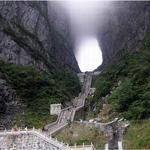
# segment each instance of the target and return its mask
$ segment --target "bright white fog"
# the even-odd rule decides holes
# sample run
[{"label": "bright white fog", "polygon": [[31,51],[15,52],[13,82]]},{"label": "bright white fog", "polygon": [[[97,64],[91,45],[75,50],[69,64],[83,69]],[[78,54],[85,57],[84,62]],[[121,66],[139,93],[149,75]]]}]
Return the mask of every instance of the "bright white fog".
[{"label": "bright white fog", "polygon": [[97,40],[98,35],[101,30],[100,29],[102,25],[103,27],[103,22],[106,21],[106,17],[108,12],[109,12],[109,9],[113,9],[111,2],[90,0],[67,0],[61,3],[61,4],[65,10],[68,15],[70,22],[70,29],[73,40],[74,48],[75,46],[74,52],[80,68],[82,72],[87,71],[91,71],[95,69],[102,64],[102,56],[100,47]]},{"label": "bright white fog", "polygon": [[86,38],[80,41],[78,44],[76,52],[76,58],[78,62],[80,68],[82,72],[88,71],[92,71],[102,64],[102,55],[100,47],[96,38],[90,37],[91,38]]}]

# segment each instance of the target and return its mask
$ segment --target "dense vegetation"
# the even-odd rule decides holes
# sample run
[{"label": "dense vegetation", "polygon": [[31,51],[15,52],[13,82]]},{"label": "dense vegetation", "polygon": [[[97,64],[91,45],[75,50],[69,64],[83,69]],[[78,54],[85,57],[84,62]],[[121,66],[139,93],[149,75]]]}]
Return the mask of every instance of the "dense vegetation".
[{"label": "dense vegetation", "polygon": [[124,149],[150,149],[150,122],[149,120],[140,120],[136,121],[132,121],[130,127],[127,131],[127,132],[124,137],[123,143],[124,147]]},{"label": "dense vegetation", "polygon": [[38,71],[31,67],[19,66],[12,64],[7,64],[1,61],[0,62],[0,73],[1,71],[0,78],[4,79],[16,90],[17,94],[21,99],[22,103],[26,105],[26,109],[24,117],[25,124],[29,126],[33,126],[33,125],[37,127],[41,126],[47,122],[47,121],[51,121],[55,118],[49,115],[49,105],[52,103],[60,103],[64,104],[66,101],[70,101],[72,97],[77,96],[80,90],[80,86],[79,81],[76,75],[67,71],[57,73],[53,74],[49,74],[45,72],[42,72]]},{"label": "dense vegetation", "polygon": [[150,59],[150,41],[146,40],[144,47],[139,52],[133,53],[128,52],[130,51],[124,50],[123,49],[122,54],[118,54],[120,55],[120,60],[107,68],[95,81],[94,85],[96,88],[96,92],[93,99],[93,102],[97,102],[101,97],[106,97],[104,96],[109,95],[108,100],[109,103],[112,104],[114,111],[121,113],[125,118],[130,119],[137,119],[149,117],[150,113]]}]

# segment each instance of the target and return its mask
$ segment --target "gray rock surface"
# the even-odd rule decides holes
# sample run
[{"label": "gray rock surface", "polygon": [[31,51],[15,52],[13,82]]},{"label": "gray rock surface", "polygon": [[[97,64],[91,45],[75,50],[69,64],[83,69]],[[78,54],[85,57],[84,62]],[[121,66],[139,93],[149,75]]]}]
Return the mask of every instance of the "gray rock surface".
[{"label": "gray rock surface", "polygon": [[[15,2],[13,1],[2,2],[1,0],[0,5],[0,59],[4,60],[4,61],[17,64],[28,65],[33,65],[37,68],[51,72],[61,69],[66,68],[75,72],[79,72],[79,68],[75,58],[71,47],[69,41],[69,31],[68,24],[65,18],[65,14],[61,17],[57,16],[62,13],[60,11],[58,15],[58,11],[53,5],[51,8],[52,2],[46,2],[18,1]],[[61,27],[55,24],[60,24],[61,20]]]},{"label": "gray rock surface", "polygon": [[[0,2],[0,58],[8,62],[19,64],[28,65],[33,65],[40,69],[47,70],[51,72],[64,68],[68,68],[74,71],[79,72],[79,68],[74,55],[73,50],[74,45],[73,42],[73,37],[71,37],[70,27],[66,12],[61,8],[60,3],[62,2],[36,2],[30,1],[14,2],[10,2]],[[104,64],[107,64],[117,59],[116,55],[121,55],[125,49],[127,49],[134,52],[139,50],[143,46],[143,42],[145,38],[149,36],[150,30],[150,2],[147,1],[143,2],[118,2],[111,2],[112,8],[107,10],[103,15],[103,20],[101,21],[97,35],[98,35],[99,42],[103,53]]]},{"label": "gray rock surface", "polygon": [[122,2],[116,1],[117,2],[112,2],[112,9],[110,9],[106,12],[105,17],[105,18],[101,24],[98,35],[100,44],[103,54],[104,64],[110,64],[112,61],[117,60],[118,55],[116,58],[117,54],[121,55],[122,52],[123,54],[124,49],[128,49],[130,51],[134,52],[139,50],[143,45],[143,43],[144,39],[150,35],[150,3],[149,1],[141,2],[140,1],[136,2],[130,1],[131,2],[127,1]]},{"label": "gray rock surface", "polygon": [[13,122],[11,122],[15,119],[18,114],[23,112],[23,107],[20,103],[15,91],[11,87],[5,80],[1,79],[0,80],[0,129],[8,128],[11,127]]},{"label": "gray rock surface", "polygon": [[[73,50],[71,46],[71,39],[70,35],[69,24],[65,12],[60,12],[60,9],[57,4],[53,2],[39,1],[1,1],[0,4],[0,60],[2,60],[9,63],[13,63],[18,65],[33,66],[39,70],[43,70],[49,72],[54,72],[65,69],[68,69],[74,72],[80,72],[79,68],[74,55]],[[15,92],[8,83],[5,82],[5,80],[0,79],[0,128],[7,128],[11,127],[14,123],[13,121],[19,121],[18,114],[23,115],[24,107],[18,99]]]}]

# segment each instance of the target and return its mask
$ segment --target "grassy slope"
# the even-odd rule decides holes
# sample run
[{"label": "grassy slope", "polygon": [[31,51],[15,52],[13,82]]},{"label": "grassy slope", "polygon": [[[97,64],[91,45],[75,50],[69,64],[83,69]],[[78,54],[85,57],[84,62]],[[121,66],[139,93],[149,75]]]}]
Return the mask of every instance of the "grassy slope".
[{"label": "grassy slope", "polygon": [[138,121],[132,121],[131,124],[124,137],[124,149],[150,149],[150,120],[140,120]]},{"label": "grassy slope", "polygon": [[69,144],[70,145],[74,145],[76,143],[78,145],[82,145],[83,143],[89,145],[91,144],[91,141],[97,149],[97,150],[104,149],[104,146],[107,140],[104,136],[102,132],[98,132],[94,127],[90,127],[83,125],[75,123],[73,124],[70,125],[72,126],[69,126],[59,133],[58,133],[56,137],[59,139],[57,140],[63,141]]},{"label": "grassy slope", "polygon": [[1,61],[0,62],[0,78],[6,79],[8,83],[16,90],[17,94],[21,99],[22,103],[26,105],[25,113],[22,117],[18,114],[17,120],[13,122],[15,123],[13,124],[18,124],[22,121],[24,125],[39,127],[43,126],[46,122],[54,121],[56,117],[54,116],[50,116],[49,113],[49,105],[52,103],[63,103],[63,105],[65,101],[70,101],[73,96],[77,96],[80,90],[80,85],[77,76],[65,71],[60,73],[51,74],[51,75],[44,72],[40,72],[31,67],[19,66],[11,64],[7,64]]}]

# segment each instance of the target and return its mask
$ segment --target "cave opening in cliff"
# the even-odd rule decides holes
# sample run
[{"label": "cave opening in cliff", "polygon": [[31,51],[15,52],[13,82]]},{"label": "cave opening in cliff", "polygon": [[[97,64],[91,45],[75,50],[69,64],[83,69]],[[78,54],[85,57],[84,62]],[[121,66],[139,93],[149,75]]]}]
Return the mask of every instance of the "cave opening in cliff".
[{"label": "cave opening in cliff", "polygon": [[76,50],[76,58],[78,62],[80,69],[83,72],[88,71],[92,71],[102,64],[103,59],[102,58],[102,54],[100,46],[96,38],[94,37],[87,37],[89,38],[84,38],[79,42],[77,47]]}]

